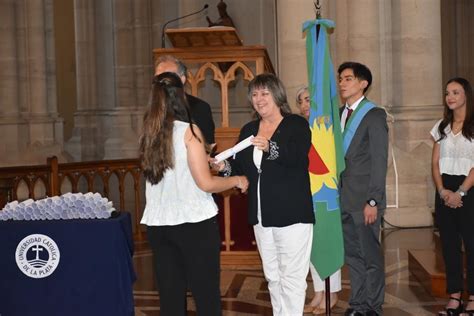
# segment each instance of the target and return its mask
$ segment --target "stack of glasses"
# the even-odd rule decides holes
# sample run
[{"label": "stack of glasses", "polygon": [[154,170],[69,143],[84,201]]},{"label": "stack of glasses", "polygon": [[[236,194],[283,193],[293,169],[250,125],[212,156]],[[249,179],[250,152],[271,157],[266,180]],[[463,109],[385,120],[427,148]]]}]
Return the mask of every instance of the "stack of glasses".
[{"label": "stack of glasses", "polygon": [[0,213],[0,220],[47,220],[70,219],[90,219],[97,218],[101,219],[110,218],[115,209],[111,201],[97,193],[90,192],[85,194],[79,193],[69,193],[59,196],[50,197],[40,200],[35,201],[31,199],[26,200],[22,202],[14,201],[7,204]]}]

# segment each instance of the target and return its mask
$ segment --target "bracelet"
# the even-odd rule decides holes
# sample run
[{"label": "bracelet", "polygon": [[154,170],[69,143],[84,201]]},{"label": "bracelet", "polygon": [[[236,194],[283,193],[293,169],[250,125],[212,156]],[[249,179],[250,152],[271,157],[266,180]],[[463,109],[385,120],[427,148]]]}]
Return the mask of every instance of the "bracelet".
[{"label": "bracelet", "polygon": [[442,192],[446,190],[445,189],[444,187],[440,189],[439,188],[438,193],[441,197],[442,196]]}]

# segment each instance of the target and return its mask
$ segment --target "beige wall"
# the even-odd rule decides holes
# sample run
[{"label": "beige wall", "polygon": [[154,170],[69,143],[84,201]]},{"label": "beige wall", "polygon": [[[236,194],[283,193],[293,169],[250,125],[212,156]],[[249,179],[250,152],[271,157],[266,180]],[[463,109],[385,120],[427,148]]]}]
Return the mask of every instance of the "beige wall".
[{"label": "beige wall", "polygon": [[64,120],[64,139],[68,140],[71,136],[74,122],[73,115],[76,110],[76,72],[75,49],[74,14],[74,0],[53,0],[54,9],[53,14],[54,18],[56,65],[56,75],[57,97],[58,110],[59,114]]}]

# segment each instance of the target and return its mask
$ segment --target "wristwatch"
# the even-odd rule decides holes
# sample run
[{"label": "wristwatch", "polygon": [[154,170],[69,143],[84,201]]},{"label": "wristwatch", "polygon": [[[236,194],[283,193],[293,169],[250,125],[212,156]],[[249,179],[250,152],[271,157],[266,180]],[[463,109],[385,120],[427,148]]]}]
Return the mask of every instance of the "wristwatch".
[{"label": "wristwatch", "polygon": [[378,204],[377,201],[375,199],[371,198],[372,199],[367,200],[367,204],[371,206],[372,207],[378,206],[376,205]]},{"label": "wristwatch", "polygon": [[467,193],[468,192],[464,191],[460,186],[456,192],[457,193],[459,193],[461,197],[463,197],[467,195]]}]

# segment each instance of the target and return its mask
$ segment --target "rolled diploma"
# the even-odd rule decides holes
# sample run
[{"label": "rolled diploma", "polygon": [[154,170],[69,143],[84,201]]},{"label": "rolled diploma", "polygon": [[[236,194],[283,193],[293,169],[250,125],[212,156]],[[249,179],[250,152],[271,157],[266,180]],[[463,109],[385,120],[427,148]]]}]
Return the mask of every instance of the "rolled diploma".
[{"label": "rolled diploma", "polygon": [[217,163],[218,163],[232,156],[233,156],[244,149],[252,145],[251,140],[255,137],[252,135],[247,138],[243,140],[231,148],[228,149],[215,156],[216,162]]}]

